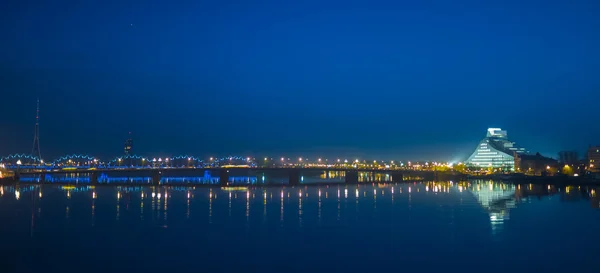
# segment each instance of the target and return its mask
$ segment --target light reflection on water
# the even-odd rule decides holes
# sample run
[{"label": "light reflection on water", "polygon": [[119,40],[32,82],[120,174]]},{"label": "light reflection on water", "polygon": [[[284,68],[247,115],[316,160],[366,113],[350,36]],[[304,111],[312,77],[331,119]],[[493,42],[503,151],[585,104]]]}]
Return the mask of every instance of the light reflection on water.
[{"label": "light reflection on water", "polygon": [[[334,270],[357,271],[380,270],[402,263],[404,267],[420,270],[471,272],[530,272],[516,270],[519,266],[496,263],[499,258],[527,268],[526,257],[550,259],[554,262],[544,272],[565,272],[571,264],[557,262],[561,252],[555,246],[570,247],[570,254],[579,257],[581,267],[598,252],[586,251],[582,242],[598,244],[597,229],[600,224],[599,201],[595,187],[559,187],[544,185],[517,185],[480,181],[470,182],[339,185],[330,186],[197,188],[180,186],[160,187],[137,186],[121,187],[99,186],[0,186],[0,231],[5,234],[3,244],[10,252],[9,265],[29,273],[61,268],[64,255],[75,258],[72,269],[81,269],[83,265],[88,272],[127,272],[126,268],[140,261],[139,269],[152,272],[163,270],[192,271],[200,267],[207,270],[226,271],[240,270],[262,272],[327,271]],[[483,271],[465,269],[461,259],[466,255],[480,266],[494,266]],[[159,265],[149,265],[153,259],[178,261]],[[48,262],[42,264],[30,262],[41,259]],[[104,258],[113,261],[101,263]],[[434,256],[435,263],[428,262]]]}]

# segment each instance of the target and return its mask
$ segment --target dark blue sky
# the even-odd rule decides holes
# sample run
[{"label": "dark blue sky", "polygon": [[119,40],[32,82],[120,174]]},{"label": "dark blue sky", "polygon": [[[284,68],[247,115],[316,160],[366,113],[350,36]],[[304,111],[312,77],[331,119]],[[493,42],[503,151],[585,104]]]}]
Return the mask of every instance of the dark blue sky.
[{"label": "dark blue sky", "polygon": [[148,155],[153,153],[211,155],[334,155],[405,159],[455,159],[470,153],[485,134],[486,128],[496,126],[508,130],[510,138],[532,150],[554,155],[561,149],[584,150],[588,144],[600,143],[598,107],[600,96],[600,1],[371,1],[111,1],[40,1],[12,0],[0,2],[0,129],[0,154],[31,151],[36,96],[41,99],[41,147],[44,158],[69,153],[117,156],[129,131],[133,131],[136,152]]}]

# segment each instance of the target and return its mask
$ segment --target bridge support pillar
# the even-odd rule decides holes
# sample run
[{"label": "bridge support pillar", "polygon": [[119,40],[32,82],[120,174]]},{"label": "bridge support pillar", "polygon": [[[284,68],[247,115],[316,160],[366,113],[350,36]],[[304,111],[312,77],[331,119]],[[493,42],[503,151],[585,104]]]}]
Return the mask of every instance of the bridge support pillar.
[{"label": "bridge support pillar", "polygon": [[40,172],[39,183],[40,184],[44,184],[45,182],[46,175],[43,171],[41,174]]},{"label": "bridge support pillar", "polygon": [[160,185],[161,175],[162,174],[161,171],[157,171],[159,170],[152,172],[152,184],[156,186]]},{"label": "bridge support pillar", "polygon": [[99,176],[98,172],[92,172],[90,175],[90,184],[93,185],[97,185],[98,183],[98,178]]},{"label": "bridge support pillar", "polygon": [[351,170],[345,172],[345,183],[348,184],[357,184],[358,182],[358,171]]},{"label": "bridge support pillar", "polygon": [[229,170],[223,169],[222,169],[219,174],[219,184],[222,186],[228,186],[229,178]]},{"label": "bridge support pillar", "polygon": [[391,180],[394,182],[402,182],[403,180],[403,173],[399,171],[395,171],[391,173]]},{"label": "bridge support pillar", "polygon": [[299,186],[301,183],[301,179],[300,170],[294,169],[293,169],[289,171],[289,178],[288,182],[290,186]]}]

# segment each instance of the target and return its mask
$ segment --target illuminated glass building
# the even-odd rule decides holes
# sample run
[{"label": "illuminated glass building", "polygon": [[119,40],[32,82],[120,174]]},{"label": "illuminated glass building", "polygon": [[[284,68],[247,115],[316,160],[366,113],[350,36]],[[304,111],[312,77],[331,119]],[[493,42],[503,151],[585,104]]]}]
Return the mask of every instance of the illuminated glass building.
[{"label": "illuminated glass building", "polygon": [[497,128],[488,128],[486,137],[479,143],[476,149],[468,159],[466,164],[473,167],[487,168],[491,167],[494,168],[498,168],[506,170],[514,170],[515,162],[514,157],[515,153],[520,154],[526,154],[526,149],[516,146],[515,142],[509,141],[507,137],[507,131]]}]

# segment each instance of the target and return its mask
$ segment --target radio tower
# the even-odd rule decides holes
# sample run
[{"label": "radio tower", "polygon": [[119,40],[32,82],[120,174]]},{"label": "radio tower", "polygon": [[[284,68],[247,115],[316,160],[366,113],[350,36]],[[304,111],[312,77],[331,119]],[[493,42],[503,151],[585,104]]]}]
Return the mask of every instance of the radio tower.
[{"label": "radio tower", "polygon": [[34,137],[32,150],[31,154],[32,156],[36,156],[40,161],[41,159],[41,154],[39,140],[39,97],[37,100],[36,115],[36,119]]}]

